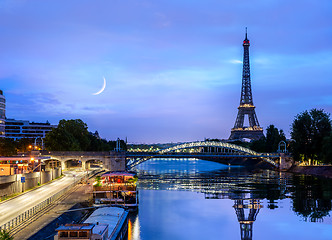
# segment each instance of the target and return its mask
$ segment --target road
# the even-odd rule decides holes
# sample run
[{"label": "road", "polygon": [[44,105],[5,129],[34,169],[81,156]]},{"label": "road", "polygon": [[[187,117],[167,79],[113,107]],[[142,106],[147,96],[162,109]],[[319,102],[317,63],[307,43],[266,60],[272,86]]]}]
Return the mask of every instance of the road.
[{"label": "road", "polygon": [[60,191],[71,184],[76,180],[86,174],[86,172],[66,171],[68,172],[63,172],[65,176],[48,184],[14,198],[6,201],[0,204],[0,226],[8,222],[14,218],[35,206],[39,203],[45,200],[49,197]]}]

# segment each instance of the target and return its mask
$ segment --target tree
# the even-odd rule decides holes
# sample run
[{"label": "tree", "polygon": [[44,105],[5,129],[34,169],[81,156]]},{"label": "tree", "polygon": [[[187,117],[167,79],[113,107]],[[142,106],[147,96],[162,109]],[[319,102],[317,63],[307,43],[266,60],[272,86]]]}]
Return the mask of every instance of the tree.
[{"label": "tree", "polygon": [[266,130],[266,152],[277,152],[280,141],[286,141],[286,138],[284,134],[283,130],[279,130],[273,125],[269,125]]},{"label": "tree", "polygon": [[26,152],[30,150],[31,150],[31,146],[35,145],[34,144],[34,139],[32,138],[22,138],[17,140],[16,141],[16,146],[18,151],[22,152]]},{"label": "tree", "polygon": [[266,152],[266,139],[267,138],[263,137],[258,140],[253,140],[255,141],[250,142],[250,147],[249,145],[250,149],[251,149],[257,152]]},{"label": "tree", "polygon": [[313,160],[322,159],[322,147],[324,138],[329,136],[331,132],[331,126],[330,115],[322,110],[313,109],[309,111],[311,112],[305,111],[297,115],[294,120],[292,124],[291,131],[291,136],[293,140],[291,146],[293,155],[295,160],[302,160],[309,161],[309,163]]},{"label": "tree", "polygon": [[0,233],[0,240],[13,240],[14,238],[15,237],[11,236],[9,232],[5,230],[1,230]]},{"label": "tree", "polygon": [[265,152],[269,153],[273,152],[277,152],[280,141],[286,141],[286,138],[284,134],[283,130],[279,130],[273,125],[269,125],[266,129],[266,137],[264,137],[258,140],[252,141],[250,144],[250,148],[255,151],[260,152]]},{"label": "tree", "polygon": [[89,134],[90,144],[87,150],[88,151],[109,151],[114,150],[111,148],[111,144],[108,141],[104,139],[100,139],[95,136],[91,134]]},{"label": "tree", "polygon": [[0,156],[11,156],[17,154],[16,146],[14,140],[9,138],[0,138]]},{"label": "tree", "polygon": [[322,158],[323,162],[328,163],[332,163],[332,133],[331,131],[330,135],[324,138],[322,148]]},{"label": "tree", "polygon": [[71,120],[63,120],[65,119],[59,121],[58,127],[53,129],[46,135],[45,140],[45,146],[48,150],[59,151],[87,151],[90,144],[89,133],[87,129],[87,125],[83,121],[79,119]]},{"label": "tree", "polygon": [[[115,149],[116,145],[116,141],[108,141],[104,139],[101,139],[88,131],[87,125],[80,119],[74,120],[60,120],[57,128],[52,129],[46,136],[44,141],[46,149],[52,151],[111,151]],[[122,139],[120,143],[122,149],[126,150],[126,144]]]}]

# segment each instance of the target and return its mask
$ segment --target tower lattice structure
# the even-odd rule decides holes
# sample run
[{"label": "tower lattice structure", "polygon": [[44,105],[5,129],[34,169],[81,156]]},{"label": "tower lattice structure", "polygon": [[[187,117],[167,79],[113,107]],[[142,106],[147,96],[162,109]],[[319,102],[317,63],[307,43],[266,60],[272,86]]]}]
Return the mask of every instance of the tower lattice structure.
[{"label": "tower lattice structure", "polygon": [[[231,140],[246,138],[250,139],[255,140],[259,139],[263,137],[263,128],[260,127],[257,116],[255,112],[255,107],[253,103],[251,84],[250,72],[249,55],[249,50],[250,42],[247,37],[247,30],[246,33],[245,38],[243,42],[244,52],[243,61],[242,84],[240,104],[238,108],[238,112],[235,124],[231,131],[231,134],[229,138]],[[249,126],[244,126],[244,120],[246,115],[248,116]]]}]

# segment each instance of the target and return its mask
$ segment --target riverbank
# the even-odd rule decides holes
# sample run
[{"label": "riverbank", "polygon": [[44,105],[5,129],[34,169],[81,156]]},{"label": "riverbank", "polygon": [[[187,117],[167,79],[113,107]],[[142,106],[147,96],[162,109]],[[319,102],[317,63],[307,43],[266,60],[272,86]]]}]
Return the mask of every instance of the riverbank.
[{"label": "riverbank", "polygon": [[292,166],[288,171],[288,172],[304,174],[311,175],[320,176],[330,178],[332,178],[332,166]]}]

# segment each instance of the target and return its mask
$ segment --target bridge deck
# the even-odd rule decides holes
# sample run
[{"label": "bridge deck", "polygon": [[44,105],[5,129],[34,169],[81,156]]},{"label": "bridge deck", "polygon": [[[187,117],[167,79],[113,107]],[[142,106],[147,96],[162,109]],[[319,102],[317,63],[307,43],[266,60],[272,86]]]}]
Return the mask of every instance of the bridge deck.
[{"label": "bridge deck", "polygon": [[138,152],[128,151],[126,154],[127,157],[161,157],[159,158],[168,157],[190,157],[195,158],[212,156],[210,157],[239,157],[260,158],[278,158],[281,156],[278,154],[269,153],[255,154],[244,154],[234,153],[214,152],[193,153],[177,152],[170,152],[166,153],[152,152]]}]

